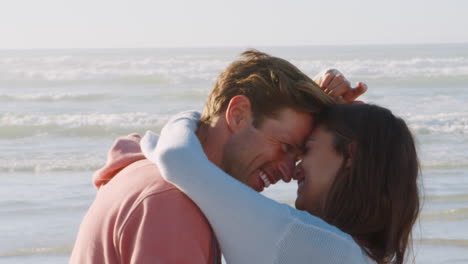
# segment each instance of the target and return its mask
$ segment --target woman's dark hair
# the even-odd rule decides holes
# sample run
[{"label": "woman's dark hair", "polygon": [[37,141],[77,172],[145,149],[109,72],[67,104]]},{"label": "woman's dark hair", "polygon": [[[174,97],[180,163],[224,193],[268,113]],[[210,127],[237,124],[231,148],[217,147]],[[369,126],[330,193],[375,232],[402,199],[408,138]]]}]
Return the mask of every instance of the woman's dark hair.
[{"label": "woman's dark hair", "polygon": [[[335,105],[328,108],[317,119],[316,125],[324,125],[325,129],[334,134],[334,149],[344,157],[343,164],[334,181],[323,204],[320,216],[326,221],[351,235],[369,257],[373,259],[378,263],[391,263],[402,264],[410,241],[412,228],[417,218],[420,208],[419,194],[417,182],[420,169],[413,137],[405,122],[400,118],[394,116],[390,110],[374,105],[361,104],[363,105]],[[352,165],[346,167],[347,163]]]}]

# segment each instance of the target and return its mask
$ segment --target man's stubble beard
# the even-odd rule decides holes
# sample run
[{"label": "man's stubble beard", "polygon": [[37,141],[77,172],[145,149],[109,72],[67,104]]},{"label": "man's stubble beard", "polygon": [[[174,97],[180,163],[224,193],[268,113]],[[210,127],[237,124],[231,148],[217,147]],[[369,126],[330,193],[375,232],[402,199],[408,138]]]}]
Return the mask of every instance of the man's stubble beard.
[{"label": "man's stubble beard", "polygon": [[230,139],[225,145],[223,149],[222,154],[221,169],[229,175],[245,184],[244,179],[245,175],[238,169],[245,167],[241,164],[242,159],[239,154],[240,153],[239,148],[239,144],[234,143]]}]

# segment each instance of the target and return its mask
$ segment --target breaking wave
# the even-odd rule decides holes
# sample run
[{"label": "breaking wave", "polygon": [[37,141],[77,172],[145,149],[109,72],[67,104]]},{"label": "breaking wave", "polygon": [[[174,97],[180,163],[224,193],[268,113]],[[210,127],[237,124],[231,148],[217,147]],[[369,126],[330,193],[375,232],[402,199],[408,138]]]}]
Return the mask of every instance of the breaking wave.
[{"label": "breaking wave", "polygon": [[411,115],[405,118],[409,124],[411,128],[418,134],[444,133],[457,134],[468,134],[468,112],[455,112],[451,113],[443,113],[428,115],[421,114]]},{"label": "breaking wave", "polygon": [[39,135],[85,136],[90,137],[112,136],[126,134],[140,130],[145,130],[149,129],[159,131],[169,116],[152,114],[140,112],[134,113],[110,114],[91,113],[89,114],[66,114],[52,115],[30,114],[20,114],[10,113],[0,114],[0,138],[15,138]]},{"label": "breaking wave", "polygon": [[59,246],[51,247],[44,247],[34,248],[15,250],[14,251],[0,252],[0,257],[19,257],[23,256],[40,255],[66,255],[70,254],[73,248],[73,245],[57,245]]},{"label": "breaking wave", "polygon": [[452,246],[468,248],[468,240],[460,239],[452,239],[432,238],[424,238],[426,239],[420,239],[415,241],[422,244],[425,244],[436,245],[441,246]]},{"label": "breaking wave", "polygon": [[[0,55],[0,82],[4,83],[27,82],[89,82],[134,83],[167,84],[198,80],[213,81],[220,72],[232,61],[237,58],[234,56],[213,56],[213,52],[207,51],[205,55],[195,56],[184,56],[178,55],[170,56],[156,55],[150,51],[137,55],[127,51],[121,51],[114,54],[96,54],[92,56],[83,56],[70,50],[69,54],[41,54],[34,56],[26,56],[22,54]],[[372,58],[346,58],[348,57],[292,59],[290,61],[306,73],[313,75],[326,68],[333,67],[341,70],[347,77],[368,80],[390,79],[423,82],[436,79],[442,83],[447,82],[458,82],[465,85],[468,80],[468,57],[448,54],[444,57],[439,57],[417,54],[399,58],[376,57]]]},{"label": "breaking wave", "polygon": [[0,94],[0,102],[10,102],[14,101],[25,102],[55,102],[59,101],[84,102],[90,102],[106,100],[113,97],[112,95],[106,94],[90,94],[92,93],[84,94],[58,93],[56,94],[45,94],[37,93],[39,94],[13,95]]}]

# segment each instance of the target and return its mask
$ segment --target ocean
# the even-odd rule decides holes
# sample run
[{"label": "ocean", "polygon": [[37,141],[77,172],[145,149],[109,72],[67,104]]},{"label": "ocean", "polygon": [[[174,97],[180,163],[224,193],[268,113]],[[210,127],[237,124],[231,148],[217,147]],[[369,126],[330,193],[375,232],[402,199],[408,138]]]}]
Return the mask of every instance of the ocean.
[{"label": "ocean", "polygon": [[[134,132],[142,134],[147,130],[159,131],[170,116],[180,111],[191,109],[201,110],[218,74],[244,50],[243,48],[176,48],[165,49],[0,50],[0,263],[67,263],[82,218],[94,199],[96,191],[91,180],[93,172],[105,163],[106,153],[116,137]],[[424,202],[420,218],[414,229],[414,249],[415,263],[468,263],[468,44],[434,45],[267,47],[258,49],[286,59],[311,76],[326,68],[337,68],[353,83],[364,80],[370,88],[361,100],[387,107],[406,120],[415,135],[422,167],[421,188]],[[265,195],[281,202],[294,203],[297,184],[280,183],[264,191]]]}]

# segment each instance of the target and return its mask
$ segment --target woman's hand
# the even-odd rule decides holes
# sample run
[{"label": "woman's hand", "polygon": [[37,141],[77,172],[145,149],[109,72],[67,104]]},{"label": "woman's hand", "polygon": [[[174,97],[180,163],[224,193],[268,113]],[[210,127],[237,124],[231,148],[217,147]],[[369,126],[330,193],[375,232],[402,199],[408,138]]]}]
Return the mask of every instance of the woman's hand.
[{"label": "woman's hand", "polygon": [[361,82],[357,83],[356,87],[352,87],[349,81],[344,77],[342,73],[335,69],[330,69],[315,76],[314,81],[319,85],[322,90],[333,98],[334,98],[337,103],[346,104],[363,103],[359,101],[354,100],[366,92],[368,87],[365,83]]}]

